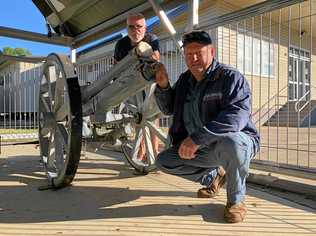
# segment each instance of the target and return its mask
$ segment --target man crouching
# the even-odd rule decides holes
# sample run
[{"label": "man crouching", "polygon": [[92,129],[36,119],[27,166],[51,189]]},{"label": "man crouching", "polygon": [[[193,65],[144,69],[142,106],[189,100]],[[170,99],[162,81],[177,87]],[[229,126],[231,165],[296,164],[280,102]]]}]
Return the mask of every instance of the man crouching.
[{"label": "man crouching", "polygon": [[172,142],[172,146],[158,155],[156,164],[158,168],[167,173],[180,176],[193,181],[198,181],[205,187],[198,190],[198,197],[215,197],[218,193],[221,186],[227,181],[227,202],[224,212],[224,219],[230,223],[242,222],[246,214],[245,198],[246,190],[246,178],[248,174],[250,161],[259,149],[260,136],[251,120],[251,92],[247,81],[241,73],[234,69],[220,63],[214,58],[215,52],[211,38],[206,31],[194,31],[183,36],[184,55],[188,70],[181,75],[173,87],[169,85],[168,75],[164,66],[160,64],[156,76],[157,86],[155,92],[156,99],[159,107],[164,114],[173,116],[173,122],[169,132]]}]

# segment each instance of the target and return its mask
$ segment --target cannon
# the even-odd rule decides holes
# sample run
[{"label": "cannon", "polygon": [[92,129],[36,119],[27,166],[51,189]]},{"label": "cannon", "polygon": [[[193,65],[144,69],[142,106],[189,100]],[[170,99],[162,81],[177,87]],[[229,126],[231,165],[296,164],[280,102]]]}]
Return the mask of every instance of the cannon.
[{"label": "cannon", "polygon": [[[152,51],[151,47],[145,43],[140,43],[134,50],[99,79],[89,85],[80,87],[74,66],[67,56],[54,54],[48,56],[44,65],[41,80],[39,96],[39,135],[40,153],[50,184],[53,188],[60,188],[70,184],[74,178],[80,159],[82,139],[82,131],[83,117],[90,118],[90,126],[93,132],[92,138],[105,141],[119,139],[132,148],[130,153],[124,153],[129,163],[139,171],[148,172],[155,168],[155,160],[151,140],[151,133],[155,133],[163,145],[167,145],[167,136],[157,128],[153,122],[158,116],[160,112],[154,100],[153,93],[155,86],[154,80],[157,62],[151,59]],[[146,161],[138,161],[137,156],[142,139],[144,139],[146,150]],[[114,125],[115,129],[102,135],[96,131],[101,128],[111,129]],[[120,106],[119,114],[106,115],[116,106]],[[125,128],[129,126],[129,131]]]}]

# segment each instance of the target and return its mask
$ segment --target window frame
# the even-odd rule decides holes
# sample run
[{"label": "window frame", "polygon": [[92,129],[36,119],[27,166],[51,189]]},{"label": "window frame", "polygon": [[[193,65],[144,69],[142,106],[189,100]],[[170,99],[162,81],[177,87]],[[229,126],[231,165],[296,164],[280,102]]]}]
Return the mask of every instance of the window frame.
[{"label": "window frame", "polygon": [[[261,38],[259,34],[248,35],[245,33],[238,33],[237,38],[237,69],[242,73],[246,75],[250,75],[272,79],[275,78],[274,53],[274,40],[263,36]],[[245,48],[248,48],[248,55],[244,52]],[[249,63],[249,65],[244,65],[244,62]],[[242,62],[240,65],[240,58],[241,57]],[[260,68],[260,61],[261,63],[261,71]],[[244,54],[246,58],[244,60]],[[268,59],[270,54],[270,60]],[[262,53],[260,52],[262,48]],[[261,55],[261,60],[259,59]],[[268,67],[265,69],[266,65]],[[252,53],[252,55],[249,54]]]}]

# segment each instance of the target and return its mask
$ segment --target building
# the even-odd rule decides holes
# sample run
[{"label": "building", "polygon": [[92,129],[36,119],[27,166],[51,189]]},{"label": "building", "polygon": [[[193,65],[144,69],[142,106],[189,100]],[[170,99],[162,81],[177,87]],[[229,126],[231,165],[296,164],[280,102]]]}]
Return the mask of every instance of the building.
[{"label": "building", "polygon": [[36,116],[38,107],[38,94],[40,82],[39,81],[42,68],[41,69],[42,63],[25,62],[10,60],[5,60],[0,58],[0,127],[9,128],[27,128],[34,127],[38,121]]}]

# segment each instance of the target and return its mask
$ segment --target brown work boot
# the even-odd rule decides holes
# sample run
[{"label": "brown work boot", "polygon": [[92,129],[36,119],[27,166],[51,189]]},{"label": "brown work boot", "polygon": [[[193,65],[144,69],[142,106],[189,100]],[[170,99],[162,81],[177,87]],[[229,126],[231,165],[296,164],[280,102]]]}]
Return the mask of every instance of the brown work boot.
[{"label": "brown work boot", "polygon": [[197,195],[198,198],[212,198],[218,195],[221,187],[225,184],[226,180],[225,174],[225,170],[221,167],[219,167],[217,176],[215,178],[211,185],[209,187],[205,187],[198,190]]},{"label": "brown work boot", "polygon": [[246,206],[244,202],[240,202],[240,203],[233,204],[227,203],[227,204],[224,211],[224,218],[226,222],[231,223],[239,223],[243,221],[246,215],[247,211]]}]

